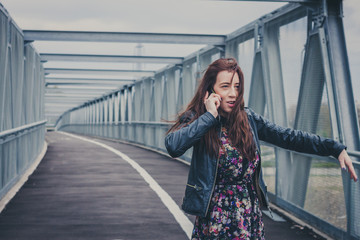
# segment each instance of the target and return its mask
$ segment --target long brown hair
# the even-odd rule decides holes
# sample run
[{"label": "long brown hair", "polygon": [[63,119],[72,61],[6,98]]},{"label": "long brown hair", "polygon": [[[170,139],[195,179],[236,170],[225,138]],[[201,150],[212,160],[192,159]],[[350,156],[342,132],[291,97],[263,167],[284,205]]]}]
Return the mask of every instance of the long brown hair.
[{"label": "long brown hair", "polygon": [[[239,87],[238,89],[239,93],[233,109],[228,117],[227,124],[230,141],[240,150],[242,155],[252,161],[255,157],[255,153],[256,149],[246,113],[244,109],[244,79],[243,74],[235,59],[233,58],[220,58],[209,65],[201,81],[193,98],[184,112],[180,113],[174,125],[169,129],[168,133],[176,130],[189,124],[199,117],[207,111],[205,107],[204,100],[207,91],[211,91],[215,84],[218,73],[225,70],[231,72],[237,73],[239,77]],[[205,146],[209,154],[214,156],[218,156],[220,145],[220,140],[216,128],[214,127],[205,134],[202,142]],[[189,117],[190,115],[191,117],[190,121],[184,125],[183,120]]]}]

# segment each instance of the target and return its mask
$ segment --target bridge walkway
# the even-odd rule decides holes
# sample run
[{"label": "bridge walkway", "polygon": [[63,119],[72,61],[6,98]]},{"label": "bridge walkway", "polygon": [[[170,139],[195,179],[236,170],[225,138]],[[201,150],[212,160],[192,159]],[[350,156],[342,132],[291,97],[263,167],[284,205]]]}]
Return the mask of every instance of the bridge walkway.
[{"label": "bridge walkway", "polygon": [[[48,132],[45,137],[48,144],[48,151],[38,167],[21,189],[0,214],[0,239],[62,239],[113,239],[130,239],[174,239],[179,240],[188,239],[189,223],[193,223],[194,217],[182,213],[179,209],[182,199],[188,171],[188,165],[155,152],[135,146],[114,141],[56,132]],[[303,229],[291,221],[281,222],[276,222],[264,215],[266,239],[322,239],[311,231]],[[83,137],[97,143],[86,141],[78,137]],[[171,205],[171,201],[176,204]]]}]

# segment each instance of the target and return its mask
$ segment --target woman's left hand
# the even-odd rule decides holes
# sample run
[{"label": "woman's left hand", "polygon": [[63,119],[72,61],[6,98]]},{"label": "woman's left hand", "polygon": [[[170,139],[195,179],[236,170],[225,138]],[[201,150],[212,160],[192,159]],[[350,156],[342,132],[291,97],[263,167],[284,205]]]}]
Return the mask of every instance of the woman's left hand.
[{"label": "woman's left hand", "polygon": [[352,161],[347,153],[345,149],[340,153],[340,154],[338,158],[341,168],[344,170],[348,169],[348,170],[350,174],[350,178],[354,180],[356,182],[358,179],[357,174],[356,176],[355,170],[353,166]]}]

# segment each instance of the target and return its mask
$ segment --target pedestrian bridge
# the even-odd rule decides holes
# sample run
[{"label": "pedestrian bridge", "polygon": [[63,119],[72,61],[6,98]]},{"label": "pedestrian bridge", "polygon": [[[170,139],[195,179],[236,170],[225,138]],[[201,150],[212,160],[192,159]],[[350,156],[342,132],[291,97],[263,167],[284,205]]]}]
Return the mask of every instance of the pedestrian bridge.
[{"label": "pedestrian bridge", "polygon": [[[108,32],[47,31],[20,29],[6,10],[6,6],[0,6],[0,170],[0,239],[189,239],[194,218],[183,213],[180,208],[185,186],[191,150],[179,159],[169,158],[164,147],[164,136],[176,114],[189,102],[206,67],[218,57],[236,57],[245,74],[245,100],[248,106],[278,124],[307,131],[335,139],[347,145],[349,154],[353,159],[356,172],[360,176],[359,102],[357,69],[351,67],[346,44],[343,14],[349,7],[340,0],[288,0],[288,4],[226,35]],[[262,143],[264,174],[275,215],[271,217],[264,211],[266,239],[318,239],[322,236],[338,239],[360,239],[360,185],[350,181],[347,171],[341,171],[336,159],[295,153]],[[203,47],[188,56],[96,55],[39,52],[33,44],[39,41],[82,42],[111,42],[120,43],[198,45]],[[94,63],[113,62],[134,65],[123,69],[46,67],[49,62]],[[143,64],[163,66],[158,69],[147,70]]]}]

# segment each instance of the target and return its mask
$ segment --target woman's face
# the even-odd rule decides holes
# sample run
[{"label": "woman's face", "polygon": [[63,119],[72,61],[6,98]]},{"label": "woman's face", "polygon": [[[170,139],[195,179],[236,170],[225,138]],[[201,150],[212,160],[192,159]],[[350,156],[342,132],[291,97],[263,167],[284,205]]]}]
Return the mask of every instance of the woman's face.
[{"label": "woman's face", "polygon": [[216,94],[220,95],[221,99],[220,105],[219,109],[221,114],[222,113],[227,114],[231,112],[235,104],[235,102],[238,96],[239,81],[239,77],[237,73],[238,72],[230,72],[226,70],[225,70],[218,73],[214,87],[213,87]]}]

